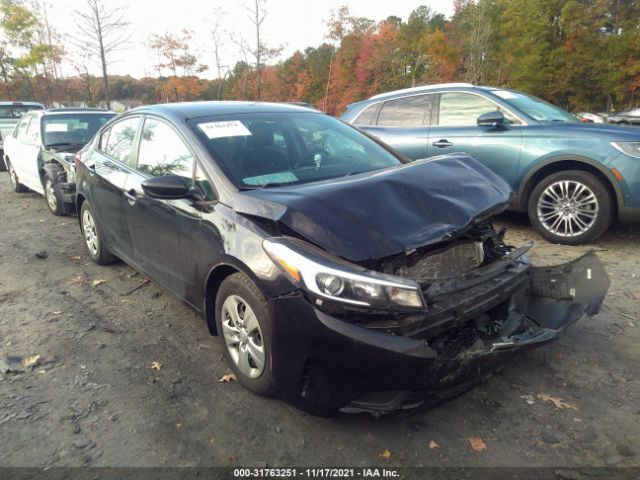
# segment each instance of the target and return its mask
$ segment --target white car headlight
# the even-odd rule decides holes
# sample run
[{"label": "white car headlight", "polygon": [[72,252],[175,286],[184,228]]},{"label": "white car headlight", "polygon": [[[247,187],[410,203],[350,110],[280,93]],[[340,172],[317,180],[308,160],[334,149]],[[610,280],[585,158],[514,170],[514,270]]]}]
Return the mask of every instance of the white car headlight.
[{"label": "white car headlight", "polygon": [[398,310],[415,309],[426,309],[419,285],[415,282],[396,277],[362,269],[356,265],[351,265],[339,259],[332,259],[322,252],[305,246],[302,242],[289,238],[280,237],[263,240],[263,248],[269,256],[295,284],[306,289],[317,296],[356,306]]},{"label": "white car headlight", "polygon": [[611,142],[611,145],[618,150],[625,154],[636,158],[640,158],[640,142]]}]

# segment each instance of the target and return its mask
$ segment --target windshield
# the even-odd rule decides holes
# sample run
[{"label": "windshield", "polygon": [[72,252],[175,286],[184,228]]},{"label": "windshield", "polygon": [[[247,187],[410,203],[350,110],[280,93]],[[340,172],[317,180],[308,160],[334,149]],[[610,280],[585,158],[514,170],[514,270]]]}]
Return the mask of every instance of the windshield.
[{"label": "windshield", "polygon": [[492,93],[511,105],[515,107],[527,115],[535,120],[543,122],[565,122],[576,123],[580,121],[574,115],[541,99],[515,91],[507,90],[495,90],[490,93]]},{"label": "windshield", "polygon": [[231,181],[240,189],[269,187],[281,185],[306,183],[382,169],[400,164],[402,160],[359,131],[330,116],[314,113],[270,113],[266,114],[242,114],[195,120],[195,130]]},{"label": "windshield", "polygon": [[42,122],[43,142],[45,146],[83,145],[89,142],[101,126],[115,115],[112,113],[98,113],[84,114],[60,114],[44,116]]},{"label": "windshield", "polygon": [[33,110],[42,110],[42,106],[33,105],[29,106],[29,105],[20,106],[12,105],[2,105],[0,108],[0,119],[18,119],[22,117],[26,113]]}]

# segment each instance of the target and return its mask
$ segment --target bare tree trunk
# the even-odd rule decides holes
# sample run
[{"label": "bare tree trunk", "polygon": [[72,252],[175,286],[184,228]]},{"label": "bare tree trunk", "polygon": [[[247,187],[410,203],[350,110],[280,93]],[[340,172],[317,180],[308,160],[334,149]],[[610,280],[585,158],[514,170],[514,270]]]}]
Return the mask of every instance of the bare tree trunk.
[{"label": "bare tree trunk", "polygon": [[256,36],[256,59],[257,81],[257,85],[256,92],[257,100],[261,100],[261,51],[262,49],[260,39],[260,26],[262,22],[259,17],[259,0],[255,0],[255,14]]}]

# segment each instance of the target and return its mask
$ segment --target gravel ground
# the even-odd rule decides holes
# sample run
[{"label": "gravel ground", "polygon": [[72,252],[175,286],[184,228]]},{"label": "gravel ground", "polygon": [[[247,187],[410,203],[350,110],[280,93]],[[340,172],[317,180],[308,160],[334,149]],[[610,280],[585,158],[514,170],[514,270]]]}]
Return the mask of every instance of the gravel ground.
[{"label": "gravel ground", "polygon": [[[40,195],[11,193],[7,174],[0,175],[0,360],[18,372],[0,373],[0,466],[275,466],[308,465],[327,466],[468,466],[577,467],[640,466],[640,384],[638,376],[640,361],[640,228],[617,227],[591,247],[568,247],[548,244],[532,231],[523,216],[510,214],[498,218],[496,224],[508,226],[507,241],[516,245],[532,238],[536,243],[532,256],[538,264],[553,264],[572,259],[592,248],[597,251],[613,281],[601,315],[578,322],[557,342],[524,354],[486,382],[466,394],[435,409],[376,419],[369,416],[347,416],[325,419],[305,415],[276,399],[262,399],[247,392],[238,384],[217,382],[228,371],[219,339],[210,336],[204,322],[176,298],[120,262],[107,268],[94,265],[85,253],[75,217],[52,217]],[[563,399],[568,406],[562,409],[539,398],[541,394]],[[470,439],[480,436],[487,449],[474,452]],[[25,362],[37,354],[29,368],[10,361],[17,356]],[[34,254],[47,251],[44,260]]]}]

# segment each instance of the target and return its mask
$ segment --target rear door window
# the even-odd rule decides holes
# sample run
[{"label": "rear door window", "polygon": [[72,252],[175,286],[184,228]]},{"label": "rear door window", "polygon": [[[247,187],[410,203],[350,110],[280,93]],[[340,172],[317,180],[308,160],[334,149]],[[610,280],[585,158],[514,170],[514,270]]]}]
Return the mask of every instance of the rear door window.
[{"label": "rear door window", "polygon": [[22,139],[25,138],[25,134],[30,122],[32,116],[30,115],[25,117],[24,117],[20,120],[15,129],[13,134],[14,138]]},{"label": "rear door window", "polygon": [[430,124],[431,111],[433,102],[432,99],[433,95],[417,95],[388,101],[383,104],[378,117],[377,125],[382,126],[421,126]]},{"label": "rear door window", "polygon": [[130,117],[118,122],[112,126],[106,144],[103,148],[103,151],[112,157],[132,167],[135,163],[134,148],[134,144],[139,126],[140,122],[140,117]]}]

